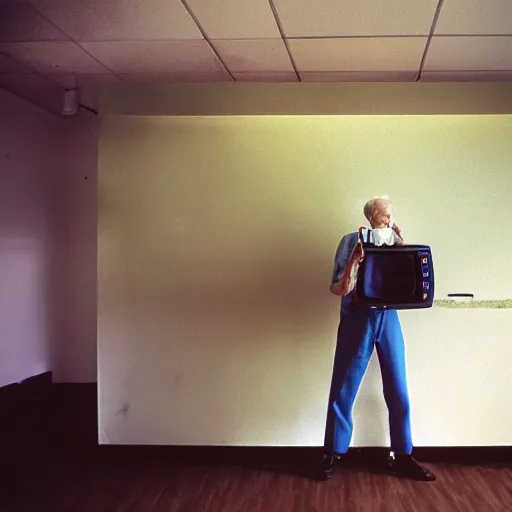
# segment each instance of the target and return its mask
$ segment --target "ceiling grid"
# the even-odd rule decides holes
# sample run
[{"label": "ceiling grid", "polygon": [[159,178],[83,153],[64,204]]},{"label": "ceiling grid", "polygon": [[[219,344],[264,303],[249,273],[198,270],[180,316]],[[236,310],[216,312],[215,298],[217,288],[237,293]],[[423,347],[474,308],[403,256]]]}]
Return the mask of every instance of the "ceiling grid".
[{"label": "ceiling grid", "polygon": [[36,75],[63,87],[85,86],[117,81],[140,83],[185,82],[275,82],[348,81],[357,82],[380,81],[508,81],[512,79],[512,0],[381,0],[237,0],[105,0],[3,0],[0,4],[0,87],[30,89]]}]

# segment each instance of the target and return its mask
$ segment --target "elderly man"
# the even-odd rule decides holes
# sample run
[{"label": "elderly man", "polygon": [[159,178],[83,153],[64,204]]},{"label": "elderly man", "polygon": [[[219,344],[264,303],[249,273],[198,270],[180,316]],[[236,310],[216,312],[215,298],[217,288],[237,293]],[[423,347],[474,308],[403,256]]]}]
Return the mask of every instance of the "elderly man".
[{"label": "elderly man", "polygon": [[[330,290],[333,294],[342,297],[340,319],[326,423],[324,458],[318,469],[317,479],[326,480],[332,476],[334,460],[341,458],[348,451],[352,435],[352,409],[359,388],[373,351],[376,346],[383,383],[384,397],[388,408],[392,456],[389,460],[389,467],[394,474],[428,482],[435,479],[433,473],[418,464],[411,456],[413,446],[411,436],[409,399],[406,377],[406,366],[403,337],[397,310],[379,310],[359,308],[354,303],[354,289],[358,267],[364,257],[363,247],[356,232],[343,237],[336,253]],[[371,226],[375,238],[388,245],[403,244],[402,232],[392,221],[392,206],[388,198],[377,198],[369,201],[364,207],[364,213]]]}]

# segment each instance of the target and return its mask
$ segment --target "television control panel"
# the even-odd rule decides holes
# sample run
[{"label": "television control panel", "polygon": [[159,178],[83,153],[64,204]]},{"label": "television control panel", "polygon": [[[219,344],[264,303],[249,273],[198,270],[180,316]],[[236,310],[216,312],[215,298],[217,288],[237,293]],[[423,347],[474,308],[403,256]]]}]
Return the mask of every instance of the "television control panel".
[{"label": "television control panel", "polygon": [[428,300],[431,293],[430,282],[430,273],[429,256],[430,256],[428,252],[420,252],[418,254],[420,262],[422,275],[423,279],[422,286],[423,284],[423,300]]}]

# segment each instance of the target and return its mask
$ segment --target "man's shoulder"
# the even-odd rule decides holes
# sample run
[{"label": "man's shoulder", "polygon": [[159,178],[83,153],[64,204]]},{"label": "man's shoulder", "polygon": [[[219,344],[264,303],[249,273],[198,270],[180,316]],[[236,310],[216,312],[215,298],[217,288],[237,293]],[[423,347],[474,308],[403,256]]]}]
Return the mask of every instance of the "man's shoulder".
[{"label": "man's shoulder", "polygon": [[341,238],[340,244],[345,244],[354,243],[357,241],[359,234],[358,232],[354,232],[346,234]]},{"label": "man's shoulder", "polygon": [[355,246],[357,242],[358,238],[358,232],[350,233],[344,235],[341,239],[338,246],[337,254],[345,256],[351,252]]}]

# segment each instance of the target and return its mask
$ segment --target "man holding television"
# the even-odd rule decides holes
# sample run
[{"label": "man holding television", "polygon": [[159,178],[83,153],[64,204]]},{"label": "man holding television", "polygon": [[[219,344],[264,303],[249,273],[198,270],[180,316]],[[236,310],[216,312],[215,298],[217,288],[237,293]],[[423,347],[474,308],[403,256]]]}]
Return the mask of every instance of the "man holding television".
[{"label": "man holding television", "polygon": [[[332,477],[335,459],[342,458],[348,451],[352,435],[352,411],[355,399],[375,346],[376,347],[383,381],[384,396],[388,408],[392,455],[387,462],[394,475],[425,481],[435,480],[435,475],[415,461],[411,455],[413,446],[411,437],[410,408],[406,376],[404,340],[397,311],[392,309],[379,310],[356,307],[354,291],[359,265],[364,260],[364,250],[358,233],[352,233],[343,237],[336,252],[330,290],[334,295],[342,297],[336,351],[328,406],[323,459],[318,469],[317,478],[324,481]],[[364,214],[371,225],[374,245],[404,244],[401,231],[392,221],[392,206],[388,197],[371,199],[364,205]]]}]

